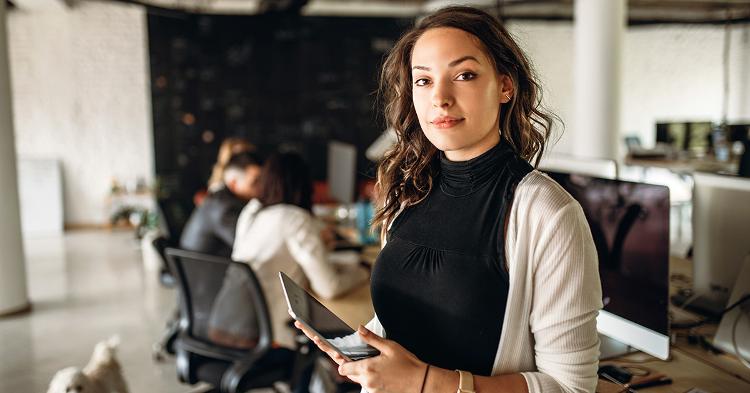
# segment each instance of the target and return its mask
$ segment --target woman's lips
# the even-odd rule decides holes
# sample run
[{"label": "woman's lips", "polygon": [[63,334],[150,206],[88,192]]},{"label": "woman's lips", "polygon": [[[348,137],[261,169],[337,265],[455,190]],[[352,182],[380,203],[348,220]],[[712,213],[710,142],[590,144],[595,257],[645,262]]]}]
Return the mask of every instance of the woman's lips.
[{"label": "woman's lips", "polygon": [[445,129],[453,127],[463,121],[464,119],[460,118],[444,117],[440,117],[435,119],[431,122],[435,127],[441,129]]}]

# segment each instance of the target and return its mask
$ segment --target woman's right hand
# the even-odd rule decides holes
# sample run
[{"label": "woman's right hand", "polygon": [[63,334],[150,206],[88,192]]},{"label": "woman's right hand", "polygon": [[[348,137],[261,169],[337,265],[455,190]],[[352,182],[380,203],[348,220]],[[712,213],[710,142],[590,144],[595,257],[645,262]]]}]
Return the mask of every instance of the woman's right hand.
[{"label": "woman's right hand", "polygon": [[308,329],[298,321],[294,321],[294,325],[304,333],[318,348],[329,356],[337,365],[341,365],[347,361],[343,356],[332,348],[327,343],[323,341],[314,333]]}]

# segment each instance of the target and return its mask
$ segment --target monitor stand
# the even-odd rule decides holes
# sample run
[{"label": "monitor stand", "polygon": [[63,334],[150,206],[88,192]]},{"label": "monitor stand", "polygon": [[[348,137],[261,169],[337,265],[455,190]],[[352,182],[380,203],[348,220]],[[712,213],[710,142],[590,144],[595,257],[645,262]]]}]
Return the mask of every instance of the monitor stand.
[{"label": "monitor stand", "polygon": [[602,360],[610,359],[622,356],[631,353],[639,351],[632,347],[617,340],[601,334],[599,334],[600,342],[600,354],[599,359]]}]

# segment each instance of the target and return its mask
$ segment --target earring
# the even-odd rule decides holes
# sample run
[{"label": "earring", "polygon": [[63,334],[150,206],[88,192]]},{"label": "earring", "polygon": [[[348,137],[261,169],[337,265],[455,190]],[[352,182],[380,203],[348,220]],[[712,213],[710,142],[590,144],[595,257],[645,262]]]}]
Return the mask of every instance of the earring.
[{"label": "earring", "polygon": [[507,100],[510,101],[511,99],[510,95],[507,93],[504,94]]}]

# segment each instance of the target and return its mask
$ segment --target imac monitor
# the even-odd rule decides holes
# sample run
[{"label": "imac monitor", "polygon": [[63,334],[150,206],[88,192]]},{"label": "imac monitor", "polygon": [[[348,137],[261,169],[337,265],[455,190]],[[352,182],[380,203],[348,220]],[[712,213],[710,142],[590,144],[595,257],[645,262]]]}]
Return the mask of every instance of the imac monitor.
[{"label": "imac monitor", "polygon": [[619,355],[609,350],[627,352],[630,346],[662,359],[668,358],[669,352],[668,312],[669,294],[669,219],[670,210],[669,189],[664,186],[653,185],[556,172],[547,173],[579,202],[587,219],[598,254],[604,306],[597,319],[598,329],[603,336],[602,359]]},{"label": "imac monitor", "polygon": [[739,162],[738,171],[738,176],[746,178],[750,178],[750,138],[749,138],[743,142],[744,147],[744,151],[740,158]]},{"label": "imac monitor", "polygon": [[328,144],[328,151],[327,174],[330,194],[338,203],[352,203],[354,199],[356,176],[357,151],[355,146],[350,144],[334,141]]},{"label": "imac monitor", "polygon": [[743,144],[743,151],[739,159],[738,172],[737,174],[742,177],[750,178],[750,124],[732,124],[728,126],[730,142]]},{"label": "imac monitor", "polygon": [[656,128],[656,142],[671,145],[677,150],[687,150],[687,124],[679,122],[665,122],[663,123],[657,123]]},{"label": "imac monitor", "polygon": [[744,142],[750,139],[750,124],[731,124],[727,126],[728,130],[728,137],[731,142]]},{"label": "imac monitor", "polygon": [[714,304],[709,313],[719,311],[726,307],[731,290],[739,273],[743,260],[750,252],[750,179],[733,176],[696,172],[694,176],[693,203],[693,274],[695,293]]},{"label": "imac monitor", "polygon": [[688,136],[687,141],[687,150],[692,154],[698,156],[702,156],[706,154],[710,146],[711,133],[713,129],[713,123],[709,122],[691,122],[687,124],[687,132]]}]

